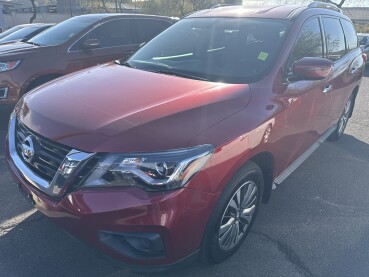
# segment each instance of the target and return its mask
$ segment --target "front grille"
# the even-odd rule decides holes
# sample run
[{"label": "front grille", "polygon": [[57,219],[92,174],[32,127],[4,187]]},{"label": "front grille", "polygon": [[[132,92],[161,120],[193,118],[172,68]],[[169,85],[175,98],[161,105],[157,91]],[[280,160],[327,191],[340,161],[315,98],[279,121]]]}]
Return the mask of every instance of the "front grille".
[{"label": "front grille", "polygon": [[17,121],[15,130],[16,140],[16,144],[17,152],[20,158],[24,160],[22,154],[22,145],[26,138],[30,136],[35,144],[34,148],[35,152],[33,159],[29,162],[25,161],[25,164],[36,174],[47,181],[51,182],[55,175],[59,167],[66,156],[72,149],[66,146],[61,145],[45,138],[44,138],[30,130],[23,124],[18,120]]}]

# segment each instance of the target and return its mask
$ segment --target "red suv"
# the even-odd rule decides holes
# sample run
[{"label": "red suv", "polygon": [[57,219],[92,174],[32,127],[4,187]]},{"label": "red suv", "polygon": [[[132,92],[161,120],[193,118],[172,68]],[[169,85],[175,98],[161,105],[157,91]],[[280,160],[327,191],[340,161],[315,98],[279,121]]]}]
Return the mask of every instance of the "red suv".
[{"label": "red suv", "polygon": [[247,7],[223,7],[197,12],[176,23],[143,47],[127,61],[101,65],[59,79],[41,87],[22,98],[11,117],[6,145],[6,156],[15,181],[39,210],[56,221],[72,235],[126,264],[146,269],[171,267],[189,260],[199,254],[210,263],[220,262],[231,256],[241,245],[251,228],[261,203],[269,200],[273,185],[280,183],[295,169],[327,138],[335,140],[341,137],[354,106],[364,68],[364,59],[352,24],[346,16],[325,6],[321,7],[315,4],[308,7],[293,6]]}]

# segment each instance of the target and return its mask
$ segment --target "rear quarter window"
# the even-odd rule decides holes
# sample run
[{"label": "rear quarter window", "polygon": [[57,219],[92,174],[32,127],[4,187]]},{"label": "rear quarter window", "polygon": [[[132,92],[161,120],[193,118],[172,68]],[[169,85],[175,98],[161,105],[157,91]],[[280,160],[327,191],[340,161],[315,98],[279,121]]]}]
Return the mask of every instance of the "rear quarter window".
[{"label": "rear quarter window", "polygon": [[341,24],[339,19],[335,18],[330,18],[326,17],[328,18],[323,18],[323,22],[325,33],[325,37],[327,45],[327,58],[333,61],[339,60],[342,56],[344,56],[346,52],[345,39]]},{"label": "rear quarter window", "polygon": [[347,44],[348,51],[351,51],[357,48],[358,46],[358,38],[355,30],[352,23],[346,20],[341,20],[342,25],[345,33]]}]

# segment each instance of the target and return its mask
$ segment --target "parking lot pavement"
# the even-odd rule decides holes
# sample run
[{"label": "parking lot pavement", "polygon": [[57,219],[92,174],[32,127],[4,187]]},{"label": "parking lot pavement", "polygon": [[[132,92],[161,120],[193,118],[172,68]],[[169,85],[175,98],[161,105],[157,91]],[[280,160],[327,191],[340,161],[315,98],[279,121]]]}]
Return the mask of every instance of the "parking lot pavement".
[{"label": "parking lot pavement", "polygon": [[[354,113],[343,138],[338,143],[326,142],[296,171],[273,193],[269,204],[263,206],[251,232],[239,251],[232,258],[221,264],[214,266],[206,266],[198,262],[169,275],[178,276],[322,276],[368,276],[369,268],[369,110],[369,77],[363,80],[362,88],[358,97]],[[96,256],[73,240],[47,218],[34,210],[18,191],[11,179],[5,165],[3,150],[1,146],[0,158],[0,276],[139,276],[119,266]],[[0,141],[3,143],[6,127],[1,115]]]}]

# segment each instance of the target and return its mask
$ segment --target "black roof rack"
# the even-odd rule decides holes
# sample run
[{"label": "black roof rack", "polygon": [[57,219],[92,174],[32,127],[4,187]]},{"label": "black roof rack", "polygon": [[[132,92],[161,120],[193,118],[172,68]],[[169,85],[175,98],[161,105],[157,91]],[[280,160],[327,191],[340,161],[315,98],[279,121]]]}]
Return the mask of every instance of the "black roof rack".
[{"label": "black roof rack", "polygon": [[341,13],[343,13],[341,9],[338,7],[332,4],[324,2],[318,2],[317,1],[310,3],[308,6],[308,8],[320,8],[332,10]]}]

